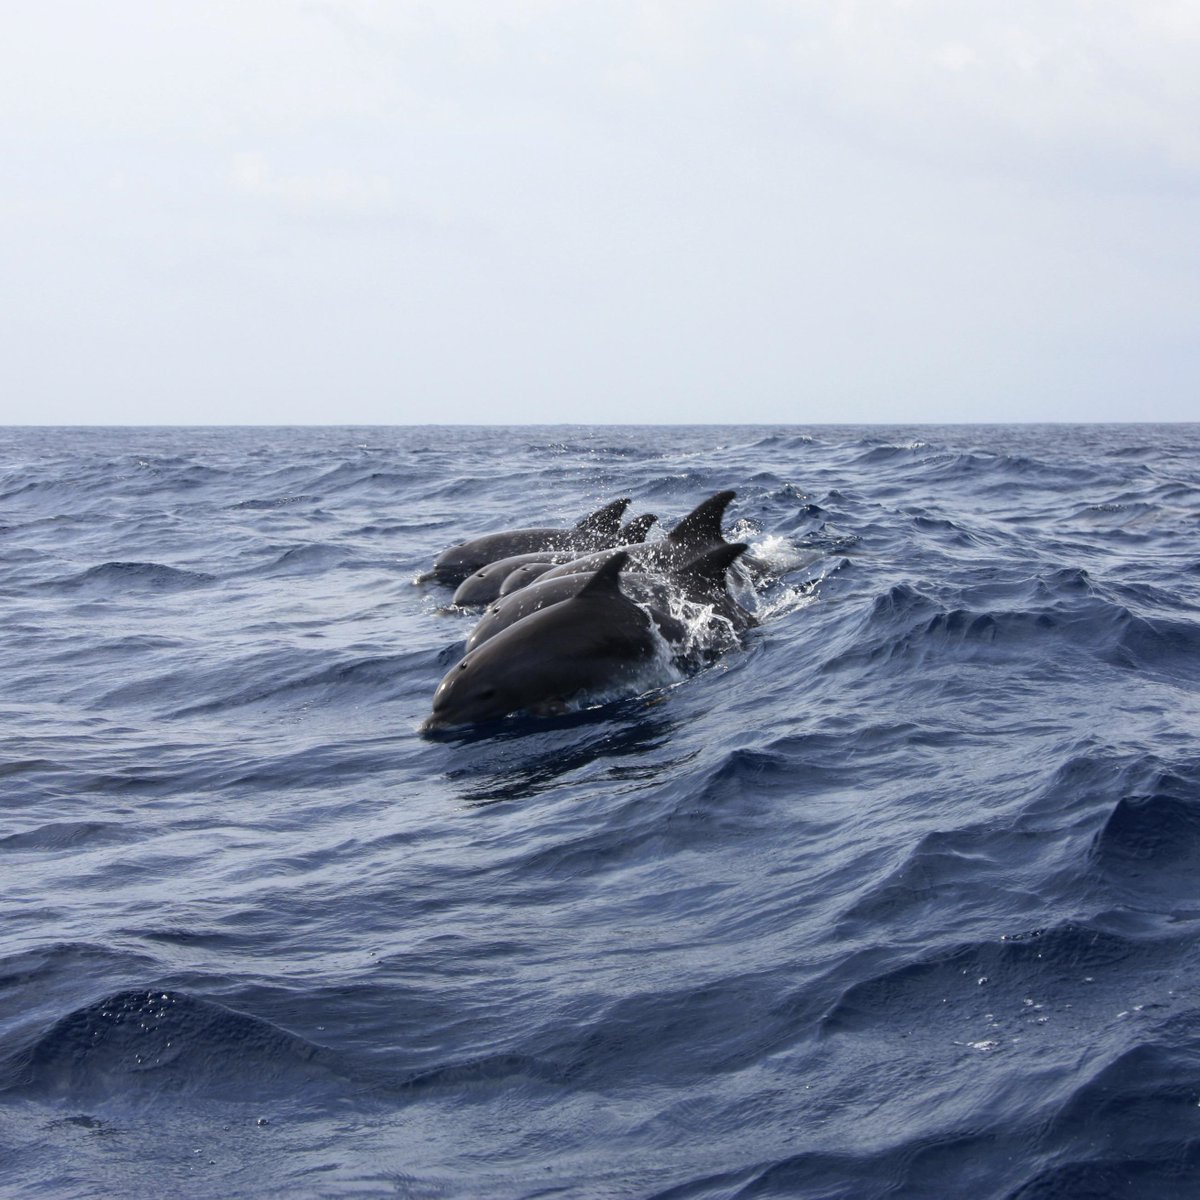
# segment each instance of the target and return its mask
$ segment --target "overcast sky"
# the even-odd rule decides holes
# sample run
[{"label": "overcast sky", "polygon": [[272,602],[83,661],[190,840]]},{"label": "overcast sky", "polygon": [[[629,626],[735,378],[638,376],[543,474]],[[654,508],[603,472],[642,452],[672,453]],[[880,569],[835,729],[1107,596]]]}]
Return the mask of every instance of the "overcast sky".
[{"label": "overcast sky", "polygon": [[43,0],[8,7],[0,59],[0,290],[0,423],[862,422],[1200,419],[1200,3],[1151,0],[578,0]]}]

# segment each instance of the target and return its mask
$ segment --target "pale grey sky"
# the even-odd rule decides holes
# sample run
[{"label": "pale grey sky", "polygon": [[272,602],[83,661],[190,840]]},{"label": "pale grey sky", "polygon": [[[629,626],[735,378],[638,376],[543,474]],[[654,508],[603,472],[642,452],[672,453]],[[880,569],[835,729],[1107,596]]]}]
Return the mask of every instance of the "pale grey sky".
[{"label": "pale grey sky", "polygon": [[0,423],[754,422],[1200,420],[1200,5],[1193,0],[663,0],[436,0],[45,0],[9,8],[0,58],[4,318],[0,328]]}]

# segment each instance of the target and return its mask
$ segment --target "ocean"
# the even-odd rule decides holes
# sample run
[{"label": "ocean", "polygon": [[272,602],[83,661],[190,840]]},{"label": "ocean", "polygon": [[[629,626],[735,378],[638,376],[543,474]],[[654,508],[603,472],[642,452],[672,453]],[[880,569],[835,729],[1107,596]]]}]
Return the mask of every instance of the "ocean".
[{"label": "ocean", "polygon": [[[0,438],[0,1194],[33,1197],[823,1198],[1194,1198],[1200,1184],[1200,425],[797,427],[7,428]],[[735,489],[726,529],[774,565],[774,577],[747,596],[762,623],[701,671],[590,709],[432,738],[418,732],[439,679],[457,660],[473,619],[448,608],[449,590],[414,581],[451,542],[513,525],[566,525],[620,495],[669,526],[711,493]]]}]

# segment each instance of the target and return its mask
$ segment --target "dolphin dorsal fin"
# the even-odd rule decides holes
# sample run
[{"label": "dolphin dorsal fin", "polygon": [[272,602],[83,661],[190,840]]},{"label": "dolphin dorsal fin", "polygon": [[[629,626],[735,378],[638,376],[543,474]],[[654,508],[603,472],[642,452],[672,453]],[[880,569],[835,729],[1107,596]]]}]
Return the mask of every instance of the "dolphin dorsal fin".
[{"label": "dolphin dorsal fin", "polygon": [[668,535],[667,542],[685,551],[694,550],[698,553],[713,545],[724,541],[721,525],[725,510],[736,495],[735,491],[728,490],[717,493],[703,502],[681,520]]},{"label": "dolphin dorsal fin", "polygon": [[631,520],[621,527],[620,532],[621,544],[629,545],[643,543],[650,529],[658,521],[655,514],[644,514]]},{"label": "dolphin dorsal fin", "polygon": [[723,543],[698,556],[679,569],[677,575],[682,579],[692,582],[704,583],[719,586],[723,584],[725,575],[731,565],[749,549],[748,543]]},{"label": "dolphin dorsal fin", "polygon": [[619,576],[629,557],[626,551],[619,551],[610,556],[603,564],[586,582],[576,594],[576,599],[581,598],[593,599],[614,596],[623,596],[619,586]]},{"label": "dolphin dorsal fin", "polygon": [[622,515],[631,502],[630,498],[621,498],[610,503],[581,519],[575,527],[579,531],[599,536],[615,537],[618,532]]}]

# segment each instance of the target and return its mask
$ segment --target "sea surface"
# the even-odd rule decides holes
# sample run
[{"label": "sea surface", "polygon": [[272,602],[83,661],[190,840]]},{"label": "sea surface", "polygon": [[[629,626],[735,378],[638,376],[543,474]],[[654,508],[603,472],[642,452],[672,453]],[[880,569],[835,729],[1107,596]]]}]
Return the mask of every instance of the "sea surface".
[{"label": "sea surface", "polygon": [[[0,429],[0,1194],[31,1197],[812,1198],[1193,1198],[1200,1194],[1200,426]],[[748,597],[762,624],[710,666],[650,693],[570,714],[430,740],[417,730],[472,624],[441,588],[412,582],[449,543],[512,525],[567,524],[619,495],[670,524],[717,489],[736,489],[726,528],[774,564],[775,577]]]}]

